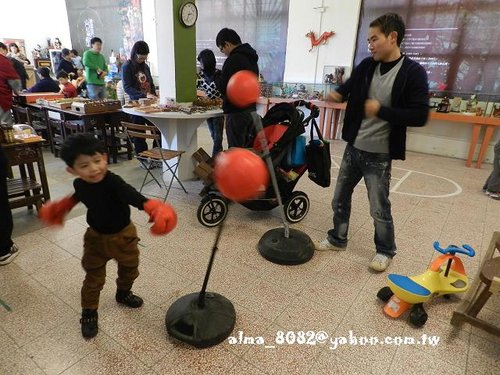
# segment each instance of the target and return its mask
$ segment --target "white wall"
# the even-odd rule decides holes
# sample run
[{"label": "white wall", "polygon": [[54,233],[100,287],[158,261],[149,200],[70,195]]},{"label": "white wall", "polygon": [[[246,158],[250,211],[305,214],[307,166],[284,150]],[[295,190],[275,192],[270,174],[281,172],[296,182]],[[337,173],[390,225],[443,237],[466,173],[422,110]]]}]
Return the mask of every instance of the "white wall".
[{"label": "white wall", "polygon": [[156,26],[157,18],[155,14],[155,0],[142,0],[141,3],[142,15],[143,27],[144,39],[148,44],[150,48],[150,53],[148,59],[152,75],[154,76],[158,76],[158,56],[157,47]]},{"label": "white wall", "polygon": [[[323,69],[324,65],[348,66],[352,65],[355,48],[358,23],[358,18],[361,0],[312,0],[306,1],[290,0],[288,32],[284,81],[290,82],[321,83],[323,79]],[[305,35],[311,30],[315,32],[317,37],[326,31],[334,31],[335,35],[328,39],[327,44],[316,47],[310,52],[310,41]],[[322,13],[317,8],[322,6],[326,7]]]},{"label": "white wall", "polygon": [[58,36],[64,47],[71,48],[71,43],[69,25],[65,0],[53,0],[49,1],[29,0],[8,0],[2,2],[2,15],[0,23],[0,38],[9,38],[24,39],[26,48],[27,57],[33,62],[31,52],[38,43],[43,47],[47,46],[47,38],[53,39]]}]

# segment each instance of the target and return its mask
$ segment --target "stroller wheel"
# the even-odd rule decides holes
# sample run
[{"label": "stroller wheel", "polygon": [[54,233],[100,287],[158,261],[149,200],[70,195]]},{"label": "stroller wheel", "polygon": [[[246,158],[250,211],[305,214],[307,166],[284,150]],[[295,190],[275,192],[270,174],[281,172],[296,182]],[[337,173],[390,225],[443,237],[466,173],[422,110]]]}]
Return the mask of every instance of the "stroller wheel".
[{"label": "stroller wheel", "polygon": [[198,208],[197,213],[197,217],[199,222],[203,225],[207,227],[214,227],[220,224],[225,218],[227,214],[228,210],[228,206],[226,201],[222,198],[213,194],[209,194],[203,198]]},{"label": "stroller wheel", "polygon": [[288,200],[284,203],[284,208],[286,220],[292,223],[296,223],[302,220],[307,214],[309,210],[310,204],[309,198],[305,192],[297,191],[292,193]]}]

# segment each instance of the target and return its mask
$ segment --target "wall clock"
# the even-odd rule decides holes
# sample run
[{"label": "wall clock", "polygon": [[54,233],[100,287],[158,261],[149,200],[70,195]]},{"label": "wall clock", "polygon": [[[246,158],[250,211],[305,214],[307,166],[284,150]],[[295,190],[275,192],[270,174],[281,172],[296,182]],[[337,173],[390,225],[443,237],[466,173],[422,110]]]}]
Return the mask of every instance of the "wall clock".
[{"label": "wall clock", "polygon": [[181,5],[179,13],[179,17],[180,21],[184,26],[189,27],[193,26],[196,22],[198,17],[198,10],[194,2],[186,2]]}]

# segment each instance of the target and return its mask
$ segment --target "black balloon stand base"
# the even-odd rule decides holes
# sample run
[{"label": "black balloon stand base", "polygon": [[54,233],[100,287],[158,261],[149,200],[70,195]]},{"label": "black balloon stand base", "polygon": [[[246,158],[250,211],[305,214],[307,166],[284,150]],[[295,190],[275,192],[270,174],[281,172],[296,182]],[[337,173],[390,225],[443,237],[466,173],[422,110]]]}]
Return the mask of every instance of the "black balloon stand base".
[{"label": "black balloon stand base", "polygon": [[230,335],[234,327],[236,318],[236,313],[233,304],[226,298],[220,294],[206,292],[202,299],[203,303],[200,307],[200,292],[186,295],[180,298],[171,305],[166,314],[166,324],[167,332],[174,338],[198,348],[205,348],[213,346],[222,342]]},{"label": "black balloon stand base", "polygon": [[289,237],[285,237],[285,228],[276,228],[268,231],[263,235],[258,244],[259,253],[265,258],[271,262],[283,265],[296,265],[306,263],[313,257],[315,248],[314,244],[308,235],[301,231],[294,229],[289,229]]}]

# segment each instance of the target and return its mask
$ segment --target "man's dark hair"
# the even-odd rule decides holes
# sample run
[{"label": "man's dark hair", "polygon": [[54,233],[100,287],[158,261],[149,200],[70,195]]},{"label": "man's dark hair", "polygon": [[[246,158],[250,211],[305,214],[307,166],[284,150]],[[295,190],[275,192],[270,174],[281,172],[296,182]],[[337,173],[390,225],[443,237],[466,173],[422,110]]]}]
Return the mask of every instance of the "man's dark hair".
[{"label": "man's dark hair", "polygon": [[70,52],[74,54],[76,56],[78,56],[78,51],[75,49],[71,49]]},{"label": "man's dark hair", "polygon": [[0,49],[8,50],[7,46],[3,43],[1,41],[0,43]]},{"label": "man's dark hair", "polygon": [[216,37],[216,46],[220,48],[221,47],[222,47],[228,42],[236,46],[242,44],[242,42],[239,36],[234,29],[224,28],[219,31],[219,32]]},{"label": "man's dark hair", "polygon": [[105,154],[105,148],[103,144],[97,139],[93,135],[84,133],[79,133],[67,137],[61,147],[61,158],[69,167],[73,167],[76,159],[81,155],[93,156],[97,153]]},{"label": "man's dark hair", "polygon": [[41,67],[37,69],[37,71],[43,78],[47,78],[50,77],[50,72],[49,68],[45,67]]},{"label": "man's dark hair", "polygon": [[206,74],[210,76],[214,74],[216,69],[216,59],[214,54],[212,50],[208,49],[203,49],[199,54],[197,58],[198,61],[203,64],[203,70]]},{"label": "man's dark hair", "polygon": [[144,41],[136,41],[131,50],[130,59],[135,62],[136,55],[148,55],[150,52],[148,44]]},{"label": "man's dark hair", "polygon": [[72,52],[67,48],[63,48],[61,51],[61,55],[64,57],[69,55]]},{"label": "man's dark hair", "polygon": [[393,13],[386,13],[376,19],[370,23],[369,27],[378,27],[385,36],[387,36],[393,31],[397,32],[397,43],[398,47],[400,46],[405,34],[405,25],[403,20],[399,14]]},{"label": "man's dark hair", "polygon": [[57,79],[61,78],[65,78],[68,79],[69,77],[67,72],[63,70],[61,70],[57,73],[56,77]]},{"label": "man's dark hair", "polygon": [[93,37],[90,41],[90,45],[93,46],[93,44],[97,43],[101,43],[102,45],[102,40],[98,37]]}]

